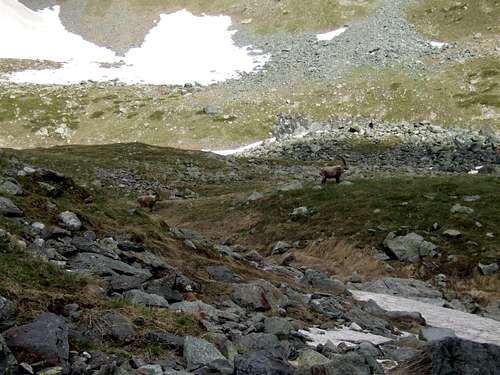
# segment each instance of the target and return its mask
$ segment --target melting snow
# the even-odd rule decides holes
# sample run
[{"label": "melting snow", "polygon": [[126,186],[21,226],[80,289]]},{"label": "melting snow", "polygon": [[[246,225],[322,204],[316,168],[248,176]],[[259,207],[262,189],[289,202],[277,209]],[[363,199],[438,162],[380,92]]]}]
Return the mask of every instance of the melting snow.
[{"label": "melting snow", "polygon": [[458,337],[478,342],[500,345],[500,322],[498,321],[463,312],[405,298],[382,294],[352,290],[354,297],[359,300],[373,300],[381,307],[389,311],[413,311],[420,312],[430,326],[452,329]]},{"label": "melting snow", "polygon": [[433,47],[439,48],[443,48],[448,46],[448,43],[436,41],[430,41],[430,45]]},{"label": "melting snow", "polygon": [[353,346],[363,341],[367,341],[377,345],[392,341],[392,339],[385,337],[368,333],[360,332],[354,330],[346,327],[336,330],[328,330],[328,331],[316,328],[311,328],[308,330],[300,330],[299,332],[311,339],[310,345],[315,347],[320,344],[325,344],[329,341],[336,345],[343,343],[347,344],[349,346]]},{"label": "melting snow", "polygon": [[329,41],[340,35],[346,31],[347,29],[347,27],[343,27],[338,29],[337,29],[330,32],[319,34],[316,35],[318,41]]},{"label": "melting snow", "polygon": [[[162,14],[158,23],[150,30],[141,46],[130,50],[122,57],[117,56],[113,51],[93,44],[66,30],[59,19],[59,6],[47,8],[37,12],[31,10],[15,0],[0,0],[0,58],[41,59],[65,63],[61,69],[31,70],[15,73],[7,77],[10,81],[22,83],[55,84],[72,84],[87,80],[103,81],[116,80],[130,84],[138,83],[155,84],[183,84],[189,82],[208,84],[238,77],[240,72],[250,72],[261,68],[270,57],[248,47],[239,47],[234,43],[233,36],[236,30],[230,30],[232,25],[231,18],[227,16],[196,16],[184,10],[169,14]],[[103,62],[113,66],[102,66]]]}]

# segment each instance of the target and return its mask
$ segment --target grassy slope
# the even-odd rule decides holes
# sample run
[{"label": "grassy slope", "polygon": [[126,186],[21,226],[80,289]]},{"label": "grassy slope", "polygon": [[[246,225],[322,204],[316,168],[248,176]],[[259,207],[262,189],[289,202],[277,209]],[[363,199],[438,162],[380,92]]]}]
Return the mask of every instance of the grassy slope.
[{"label": "grassy slope", "polygon": [[[491,56],[446,65],[423,77],[406,72],[398,67],[378,70],[365,67],[357,68],[338,82],[321,82],[293,83],[269,93],[250,92],[235,100],[224,88],[211,87],[184,97],[176,89],[141,87],[72,86],[66,87],[27,87],[22,89],[8,85],[0,94],[0,136],[5,146],[16,147],[47,146],[66,143],[87,144],[137,141],[156,145],[189,148],[213,148],[238,145],[267,138],[279,112],[305,114],[313,120],[330,120],[359,117],[392,121],[413,121],[430,120],[437,124],[476,127],[488,124],[500,130],[500,58]],[[212,117],[199,111],[207,104],[218,106],[220,112]],[[61,124],[66,124],[70,138],[55,132]],[[40,129],[47,129],[51,135],[47,137],[40,134]]]},{"label": "grassy slope", "polygon": [[423,0],[415,2],[408,7],[408,16],[410,21],[415,24],[418,30],[432,38],[448,41],[464,39],[471,39],[476,33],[481,33],[483,37],[490,37],[497,38],[500,31],[500,1],[496,0],[481,0],[467,1],[445,0]]},{"label": "grassy slope", "polygon": [[300,0],[280,1],[258,0],[247,1],[221,0],[206,1],[202,0],[176,0],[167,2],[159,0],[132,0],[128,3],[141,12],[166,12],[185,8],[195,13],[218,14],[227,14],[231,16],[238,22],[251,19],[250,27],[259,33],[291,32],[316,31],[328,30],[341,25],[353,19],[367,14],[370,10],[375,1],[371,0],[353,1],[325,0],[318,0],[306,2]]}]

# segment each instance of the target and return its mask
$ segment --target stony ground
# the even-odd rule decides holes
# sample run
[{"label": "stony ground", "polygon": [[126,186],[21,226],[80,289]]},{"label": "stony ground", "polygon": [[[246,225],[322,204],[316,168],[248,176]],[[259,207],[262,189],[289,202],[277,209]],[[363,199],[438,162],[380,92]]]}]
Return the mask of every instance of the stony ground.
[{"label": "stony ground", "polygon": [[[4,150],[0,158],[2,167],[0,281],[1,369],[13,374],[30,369],[40,374],[100,374],[111,370],[127,374],[213,373],[234,374],[343,372],[366,374],[401,372],[421,357],[431,355],[428,372],[450,362],[438,354],[447,349],[485,372],[498,367],[492,354],[496,349],[499,314],[498,275],[498,178],[489,176],[453,175],[427,178],[371,179],[354,178],[337,185],[322,186],[312,173],[319,170],[314,164],[260,159],[228,158],[202,153],[132,144],[128,145],[73,147],[26,151]],[[140,207],[135,198],[152,191],[161,195],[152,211]],[[429,303],[461,318],[443,325]],[[466,331],[461,323],[465,320],[481,322]],[[395,311],[391,301],[403,308],[407,300],[411,311]]]},{"label": "stony ground", "polygon": [[[304,9],[303,1],[205,2],[189,1],[135,3],[65,1],[60,3],[63,22],[97,43],[121,50],[137,43],[157,13],[186,6],[197,13],[228,11],[239,24],[238,41],[257,45],[274,56],[266,71],[214,86],[156,87],[93,83],[71,86],[20,86],[0,82],[0,142],[3,147],[0,153],[0,374],[80,375],[257,374],[498,374],[500,353],[500,216],[499,94],[498,1],[486,0],[466,4],[449,0],[335,2],[338,7]],[[266,140],[261,147],[229,157],[182,149],[221,148],[257,141]],[[341,164],[344,157],[348,167],[337,185],[334,180],[321,185],[319,170],[326,165]],[[48,62],[1,61],[0,76],[19,69],[50,67]],[[331,42],[317,42],[315,34],[348,24],[348,30]],[[99,19],[121,12],[120,25],[96,32]],[[138,11],[145,15],[126,36],[121,30]],[[450,43],[442,49],[431,46],[430,39]]]}]

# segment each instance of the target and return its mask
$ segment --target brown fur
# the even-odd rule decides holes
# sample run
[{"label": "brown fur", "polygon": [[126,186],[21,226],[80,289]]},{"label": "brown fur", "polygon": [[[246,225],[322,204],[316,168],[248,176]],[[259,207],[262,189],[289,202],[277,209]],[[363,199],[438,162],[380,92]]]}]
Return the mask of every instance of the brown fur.
[{"label": "brown fur", "polygon": [[340,183],[340,178],[344,172],[348,169],[346,161],[343,157],[340,157],[343,163],[343,165],[330,166],[325,167],[320,170],[320,175],[322,178],[321,184],[322,182],[322,184],[326,183],[328,179],[335,179],[336,183]]},{"label": "brown fur", "polygon": [[154,194],[150,194],[137,197],[137,201],[142,208],[149,208],[151,212],[153,211],[154,207],[159,200],[159,195],[155,193]]}]

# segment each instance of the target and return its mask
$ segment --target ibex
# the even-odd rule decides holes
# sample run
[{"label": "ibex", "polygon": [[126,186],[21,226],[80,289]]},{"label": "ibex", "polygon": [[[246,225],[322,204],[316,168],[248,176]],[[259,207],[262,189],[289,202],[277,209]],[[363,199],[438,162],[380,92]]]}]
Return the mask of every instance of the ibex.
[{"label": "ibex", "polygon": [[322,179],[321,183],[324,184],[329,179],[335,179],[336,183],[340,183],[340,178],[346,169],[348,171],[348,167],[345,159],[341,156],[338,157],[343,161],[343,165],[329,166],[325,167],[320,170],[320,175]]}]

